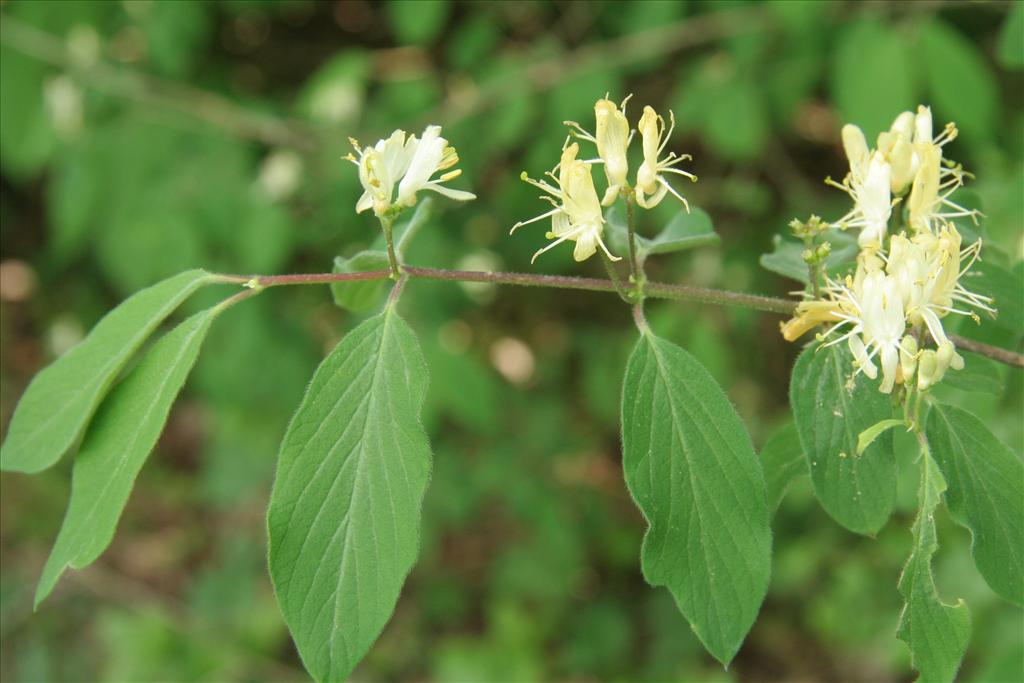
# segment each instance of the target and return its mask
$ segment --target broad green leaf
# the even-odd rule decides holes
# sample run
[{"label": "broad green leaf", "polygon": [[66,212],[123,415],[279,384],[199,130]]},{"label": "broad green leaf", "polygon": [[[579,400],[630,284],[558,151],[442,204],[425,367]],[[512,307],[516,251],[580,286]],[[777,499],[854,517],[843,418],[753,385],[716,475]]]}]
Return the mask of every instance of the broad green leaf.
[{"label": "broad green leaf", "polygon": [[[806,284],[810,283],[808,267],[802,256],[806,248],[802,243],[777,235],[773,239],[773,251],[760,256],[759,264],[765,269]],[[830,242],[831,251],[825,262],[825,269],[827,273],[834,276],[845,272],[854,263],[858,250],[857,238],[851,233],[830,229],[824,233],[823,241]]]},{"label": "broad green leaf", "polygon": [[642,570],[649,584],[666,586],[702,643],[723,665],[732,660],[756,617],[768,586],[771,544],[764,477],[745,428],[725,394],[705,368],[683,349],[644,330],[627,364],[622,404],[623,460],[626,484],[650,526],[642,546]]},{"label": "broad green leaf", "polygon": [[[717,244],[721,240],[714,230],[711,217],[702,209],[691,205],[690,212],[681,209],[655,238],[647,238],[640,235],[636,235],[637,253],[641,261],[651,254],[665,254],[697,247]],[[625,211],[618,202],[607,210],[605,216],[608,233],[609,244],[614,253],[624,254],[628,253],[628,234]]]},{"label": "broad green leaf", "polygon": [[681,211],[675,216],[659,235],[650,240],[643,240],[643,249],[650,254],[664,254],[696,247],[717,244],[720,240],[719,236],[714,232],[712,219],[703,209],[693,206],[689,212]]},{"label": "broad green leaf", "polygon": [[[340,282],[331,283],[330,287],[335,304],[342,308],[355,313],[363,313],[371,310],[379,305],[387,285],[393,283],[389,278],[382,279]],[[336,256],[332,272],[337,273],[349,273],[388,270],[390,266],[386,252],[374,250],[365,250],[348,259]]]},{"label": "broad green leaf", "polygon": [[995,592],[1018,606],[1024,606],[1024,461],[995,437],[977,417],[952,405],[935,404],[929,414],[926,431],[933,456],[949,484],[944,498],[951,515],[958,523],[970,529],[973,539],[972,553],[979,571]]},{"label": "broad green leaf", "polygon": [[1024,67],[1024,2],[1013,2],[1008,16],[1004,22],[999,39],[997,57],[1004,66],[1019,69]]},{"label": "broad green leaf", "polygon": [[889,397],[878,391],[877,384],[861,374],[851,381],[852,357],[844,346],[836,345],[824,348],[814,344],[803,351],[794,366],[790,388],[790,400],[804,453],[808,463],[815,492],[826,511],[843,526],[858,533],[872,535],[886,523],[892,511],[896,489],[896,473],[891,432],[882,434],[861,455],[857,455],[857,440],[862,431],[892,415]]},{"label": "broad green leaf", "polygon": [[113,388],[93,419],[74,462],[71,497],[66,515],[55,545],[43,570],[35,596],[36,606],[48,596],[66,567],[81,569],[95,560],[109,545],[138,473],[156,443],[174,401],[193,365],[206,334],[221,307],[214,307],[193,315],[157,342],[123,381]]},{"label": "broad green leaf", "polygon": [[918,681],[922,683],[953,681],[966,649],[971,629],[969,611],[961,599],[955,606],[943,604],[936,591],[931,569],[931,559],[938,546],[933,513],[946,486],[939,468],[927,452],[921,454],[921,477],[919,497],[919,512],[912,529],[913,549],[899,580],[898,588],[905,601],[896,636],[906,642],[910,650],[913,666],[920,674]]},{"label": "broad green leaf", "polygon": [[358,326],[339,343],[318,368],[284,438],[268,514],[270,572],[281,608],[304,664],[316,680],[343,681],[373,643],[392,614],[404,581],[418,554],[421,504],[430,472],[430,446],[419,419],[427,381],[427,368],[414,334],[391,306]]},{"label": "broad green leaf", "polygon": [[856,124],[864,130],[868,140],[874,140],[878,133],[888,129],[897,114],[916,106],[915,73],[910,58],[910,47],[904,34],[898,27],[872,19],[865,19],[849,25],[838,37],[832,82],[832,92],[841,114],[842,121]]},{"label": "broad green leaf", "polygon": [[762,447],[760,455],[766,481],[768,505],[771,511],[776,511],[790,484],[797,477],[807,473],[807,466],[794,422],[788,422],[773,432]]},{"label": "broad green leaf", "polygon": [[180,303],[201,286],[215,280],[216,276],[199,269],[182,273],[134,294],[105,316],[81,343],[36,375],[16,407],[0,455],[0,466],[4,470],[34,473],[53,465],[82,434],[96,407],[131,356],[154,330]]},{"label": "broad green leaf", "polygon": [[935,107],[937,115],[953,120],[969,139],[991,140],[996,127],[999,104],[997,81],[984,56],[967,37],[944,22],[933,19],[920,26],[920,49],[914,52],[920,57],[920,66],[927,79],[931,103]]},{"label": "broad green leaf", "polygon": [[856,453],[859,456],[883,433],[890,429],[900,426],[906,426],[905,420],[899,419],[894,419],[890,418],[878,422],[861,432],[858,436]]}]

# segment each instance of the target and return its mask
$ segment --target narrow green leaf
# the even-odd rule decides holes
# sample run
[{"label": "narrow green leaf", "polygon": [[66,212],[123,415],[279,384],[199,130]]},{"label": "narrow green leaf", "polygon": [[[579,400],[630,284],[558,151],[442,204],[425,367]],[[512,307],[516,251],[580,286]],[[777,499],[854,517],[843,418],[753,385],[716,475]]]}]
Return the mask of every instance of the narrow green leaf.
[{"label": "narrow green leaf", "polygon": [[418,554],[421,505],[430,471],[430,447],[419,418],[427,381],[427,368],[414,334],[391,306],[358,326],[339,343],[318,368],[284,438],[268,514],[270,572],[281,608],[301,657],[312,676],[319,681],[343,681],[373,643],[392,614],[402,585]]},{"label": "narrow green leaf", "polygon": [[922,455],[922,469],[919,498],[919,512],[912,529],[913,548],[899,580],[898,588],[905,601],[896,636],[908,644],[911,654],[913,667],[919,672],[919,683],[939,683],[953,680],[966,650],[971,628],[969,611],[961,599],[955,606],[943,604],[936,591],[931,569],[931,559],[938,546],[933,513],[945,488],[945,480],[926,448]]},{"label": "narrow green leaf", "polygon": [[884,432],[894,427],[907,425],[902,419],[884,419],[861,432],[858,436],[856,454],[860,457],[867,448],[873,442]]},{"label": "narrow green leaf", "polygon": [[642,547],[642,570],[649,584],[666,586],[702,643],[723,665],[732,660],[755,619],[768,587],[771,541],[764,477],[744,426],[727,397],[705,368],[683,349],[644,330],[626,368],[622,410],[624,473],[630,492],[650,525]]},{"label": "narrow green leaf", "polygon": [[861,127],[869,140],[874,140],[878,133],[888,129],[895,115],[916,105],[916,73],[910,58],[910,47],[902,31],[891,24],[872,18],[866,18],[847,25],[837,39],[833,76],[831,80],[833,97],[842,115],[843,121],[853,123]]},{"label": "narrow green leaf", "polygon": [[926,431],[933,455],[948,482],[948,489],[945,496],[948,509],[954,520],[971,531],[973,539],[972,552],[979,571],[993,590],[1007,600],[1019,606],[1024,606],[1024,461],[995,437],[977,417],[952,405],[935,404],[929,414]]},{"label": "narrow green leaf", "polygon": [[813,345],[803,351],[794,366],[790,388],[790,400],[804,453],[809,465],[814,491],[826,511],[844,527],[861,534],[874,534],[886,523],[892,511],[896,490],[896,472],[891,433],[882,434],[859,456],[857,452],[858,435],[873,424],[891,417],[892,411],[889,397],[878,391],[877,384],[860,374],[851,381],[852,357],[844,346],[836,345],[825,348]]},{"label": "narrow green leaf", "polygon": [[789,486],[796,477],[807,474],[807,466],[794,422],[789,422],[775,430],[762,447],[760,455],[765,477],[769,509],[774,513],[777,509]]},{"label": "narrow green leaf", "polygon": [[220,309],[215,307],[192,316],[158,341],[124,380],[113,388],[93,419],[74,462],[71,497],[66,515],[55,545],[43,570],[35,596],[36,606],[47,597],[66,568],[81,569],[95,560],[109,545],[137,475],[156,443],[173,403],[193,365],[210,325]]},{"label": "narrow green leaf", "polygon": [[215,276],[199,269],[184,272],[134,294],[105,316],[81,343],[36,375],[17,405],[0,453],[0,469],[33,473],[54,465],[82,434],[96,407],[131,356],[156,328],[180,303],[201,286],[214,280]]},{"label": "narrow green leaf", "polygon": [[1000,34],[997,51],[997,58],[1002,65],[1011,68],[1021,69],[1024,65],[1024,2],[1013,2],[1010,11],[1003,24]]},{"label": "narrow green leaf", "polygon": [[920,67],[927,79],[930,98],[938,113],[956,122],[966,137],[972,140],[991,140],[996,129],[999,110],[999,88],[997,79],[986,58],[971,39],[947,23],[933,18],[919,26],[920,46],[914,52],[920,59]]}]

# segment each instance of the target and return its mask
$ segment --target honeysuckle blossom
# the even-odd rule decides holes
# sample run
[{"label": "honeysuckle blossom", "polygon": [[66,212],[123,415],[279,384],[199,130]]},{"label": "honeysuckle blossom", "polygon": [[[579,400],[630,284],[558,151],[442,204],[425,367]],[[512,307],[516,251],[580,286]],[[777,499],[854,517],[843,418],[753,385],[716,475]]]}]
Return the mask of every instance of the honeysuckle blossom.
[{"label": "honeysuckle blossom", "polygon": [[686,177],[696,183],[697,176],[674,166],[693,157],[689,155],[678,155],[670,151],[666,156],[659,158],[670,138],[675,125],[674,115],[670,109],[670,124],[666,130],[664,118],[659,115],[649,106],[645,106],[638,127],[641,135],[644,161],[638,170],[635,190],[636,194],[637,204],[644,208],[652,208],[660,203],[666,193],[670,193],[680,201],[689,212],[689,205],[686,199],[668,183],[663,174],[672,173]]},{"label": "honeysuckle blossom", "polygon": [[[920,233],[910,238],[902,234],[893,236],[890,242],[886,271],[898,281],[909,324],[913,326],[925,325],[932,338],[940,345],[949,341],[939,320],[950,313],[969,315],[978,320],[977,313],[954,307],[958,302],[992,313],[991,299],[968,291],[959,283],[959,279],[977,259],[981,244],[977,242],[961,250],[961,237],[953,226],[945,225],[939,235]],[[966,265],[961,268],[961,260],[967,260]]]},{"label": "honeysuckle blossom", "polygon": [[918,159],[914,146],[915,115],[911,112],[905,110],[894,121],[890,129],[879,134],[876,148],[890,166],[890,187],[893,195],[901,195],[905,193],[912,182],[917,171]]},{"label": "honeysuckle blossom", "polygon": [[874,270],[865,270],[861,269],[856,278],[850,278],[844,283],[830,282],[828,290],[832,305],[829,312],[839,321],[821,339],[840,332],[839,337],[824,344],[828,347],[846,340],[854,358],[855,374],[862,372],[873,380],[879,375],[874,360],[878,356],[882,371],[881,392],[890,393],[896,383],[900,357],[901,342],[906,329],[906,320],[898,281],[876,266]]},{"label": "honeysuckle blossom", "polygon": [[891,167],[880,152],[869,152],[862,132],[855,126],[847,124],[842,131],[843,143],[851,169],[842,183],[826,180],[831,184],[849,194],[855,206],[837,222],[840,227],[859,229],[858,243],[862,247],[879,247],[886,236],[888,223],[892,210],[891,187]]},{"label": "honeysuckle blossom", "polygon": [[963,184],[965,174],[959,166],[942,167],[941,151],[937,145],[923,145],[918,151],[920,166],[915,177],[909,197],[908,224],[914,230],[920,232],[936,232],[951,219],[959,217],[970,217],[973,221],[979,215],[977,211],[967,209],[950,199],[950,195]]},{"label": "honeysuckle blossom", "polygon": [[534,254],[531,262],[543,253],[566,241],[575,242],[573,256],[576,261],[582,261],[595,254],[598,247],[613,261],[621,258],[611,254],[602,240],[604,225],[601,205],[594,185],[590,166],[587,162],[577,159],[578,144],[572,143],[565,146],[555,175],[554,171],[548,173],[549,181],[532,179],[524,172],[521,178],[546,193],[541,197],[553,205],[553,209],[526,221],[522,221],[513,226],[512,232],[522,226],[551,217],[552,227],[545,237],[554,241]]},{"label": "honeysuckle blossom", "polygon": [[[440,134],[441,126],[427,126],[421,139],[397,129],[389,138],[381,140],[371,147],[361,148],[355,139],[349,139],[359,156],[349,154],[346,158],[357,165],[364,192],[357,202],[355,210],[359,213],[372,208],[378,216],[383,216],[394,207],[407,207],[415,204],[417,191],[430,190],[459,201],[474,199],[475,194],[446,187],[441,184],[459,176],[462,170],[451,170],[435,179],[433,174],[453,167],[458,161],[457,153]],[[398,188],[397,199],[394,195],[396,184]]]},{"label": "honeysuckle blossom", "polygon": [[[981,322],[974,309],[995,314],[991,298],[968,291],[960,281],[980,255],[981,241],[963,248],[961,236],[950,218],[979,215],[954,203],[949,195],[962,184],[966,175],[959,166],[942,160],[942,147],[956,136],[956,126],[949,123],[938,137],[933,137],[931,113],[927,107],[919,107],[916,115],[909,112],[900,113],[889,130],[880,134],[876,150],[869,149],[861,129],[847,124],[842,131],[843,145],[851,168],[841,187],[853,197],[855,207],[837,223],[841,227],[859,227],[861,251],[855,275],[838,282],[827,278],[821,296],[799,303],[793,318],[780,327],[786,340],[795,340],[817,325],[832,325],[820,338],[830,345],[846,340],[854,357],[855,372],[877,378],[876,357],[882,369],[879,389],[889,394],[898,382],[926,390],[942,379],[948,369],[962,369],[963,361],[943,327],[943,318],[952,313],[967,315]],[[888,236],[888,225],[895,202],[891,196],[908,192],[907,209],[908,222],[904,229]]]},{"label": "honeysuckle blossom", "polygon": [[632,137],[628,121],[625,115],[625,107],[631,95],[625,98],[618,106],[606,97],[595,104],[595,117],[596,123],[595,132],[592,136],[576,122],[568,121],[564,123],[573,129],[573,134],[582,139],[592,142],[596,145],[599,158],[604,165],[608,186],[601,202],[603,206],[610,206],[616,199],[622,190],[628,186],[628,167],[627,150]]}]

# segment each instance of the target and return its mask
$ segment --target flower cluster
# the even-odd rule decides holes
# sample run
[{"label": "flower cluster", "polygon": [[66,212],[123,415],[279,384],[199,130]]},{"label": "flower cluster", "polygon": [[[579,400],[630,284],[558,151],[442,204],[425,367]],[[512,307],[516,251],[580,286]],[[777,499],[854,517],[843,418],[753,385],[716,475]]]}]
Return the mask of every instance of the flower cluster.
[{"label": "flower cluster", "polygon": [[[554,208],[536,217],[516,224],[512,231],[524,225],[550,218],[553,227],[545,236],[554,241],[537,252],[533,258],[566,241],[575,242],[574,257],[579,262],[593,255],[599,247],[612,261],[620,258],[610,253],[602,238],[604,227],[603,207],[611,206],[622,196],[646,209],[656,207],[669,192],[689,210],[688,202],[666,179],[666,174],[678,174],[695,181],[697,176],[676,167],[680,162],[691,159],[690,155],[664,154],[675,124],[671,110],[669,126],[650,106],[645,106],[636,130],[631,130],[626,114],[627,97],[618,106],[606,97],[595,103],[595,128],[592,134],[576,122],[565,121],[571,132],[563,146],[561,160],[552,170],[546,173],[547,179],[536,180],[523,173],[522,179],[544,191],[542,198]],[[636,172],[634,186],[629,184],[628,148],[637,130],[641,135],[643,160]],[[608,185],[600,199],[592,179],[591,165],[603,164]],[[580,161],[578,143],[570,141],[572,136],[596,145],[597,158]]]},{"label": "flower cluster", "polygon": [[[441,134],[441,126],[426,126],[421,139],[397,129],[386,139],[379,140],[374,146],[362,148],[355,139],[349,138],[358,155],[349,154],[346,158],[357,165],[364,192],[356,204],[357,214],[372,208],[377,216],[384,216],[396,210],[415,205],[418,191],[430,190],[459,201],[476,199],[472,193],[447,187],[442,184],[461,175],[460,169],[449,170],[459,161],[457,152]],[[433,178],[438,171],[447,171],[437,178]]]},{"label": "flower cluster", "polygon": [[[942,158],[942,146],[956,137],[956,126],[950,122],[939,137],[933,137],[931,111],[922,105],[916,114],[907,111],[898,116],[890,129],[879,136],[876,149],[869,150],[861,129],[848,124],[841,133],[851,169],[842,184],[833,183],[851,195],[855,208],[831,226],[841,228],[860,228],[856,273],[839,281],[827,278],[820,298],[800,302],[793,318],[782,325],[782,334],[791,342],[819,324],[834,323],[819,339],[831,338],[826,346],[846,341],[854,357],[855,373],[862,372],[874,380],[878,375],[876,359],[881,367],[880,391],[890,393],[898,383],[910,385],[916,375],[916,387],[923,391],[940,381],[949,368],[962,369],[963,361],[943,328],[942,319],[952,312],[979,318],[968,306],[995,314],[991,299],[968,291],[959,281],[979,257],[981,241],[963,247],[961,235],[950,219],[958,217],[976,218],[977,214],[955,203],[950,197],[967,175],[961,167]],[[889,223],[895,218],[904,228],[889,236]],[[899,206],[906,195],[906,207]]]}]

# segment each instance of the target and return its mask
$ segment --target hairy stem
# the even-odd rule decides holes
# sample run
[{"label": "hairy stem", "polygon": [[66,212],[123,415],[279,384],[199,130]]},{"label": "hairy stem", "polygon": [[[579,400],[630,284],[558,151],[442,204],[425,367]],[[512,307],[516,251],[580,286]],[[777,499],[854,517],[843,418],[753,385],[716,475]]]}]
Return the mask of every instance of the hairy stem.
[{"label": "hairy stem", "polygon": [[398,280],[400,276],[400,265],[396,254],[392,229],[394,221],[393,217],[387,216],[381,216],[380,220],[386,243],[390,267],[390,277],[394,280]]},{"label": "hairy stem", "polygon": [[[463,282],[481,282],[522,286],[557,288],[575,290],[618,293],[615,283],[609,279],[526,273],[455,270],[418,267],[403,265],[402,272],[411,278]],[[796,303],[790,300],[732,291],[649,281],[644,288],[644,294],[649,297],[727,306],[735,306],[764,312],[788,315],[793,312]],[[327,284],[338,282],[378,280],[391,278],[390,269],[352,273],[321,273],[274,275],[217,275],[219,282],[239,284],[258,290],[269,287],[291,285]],[[955,346],[1012,366],[1024,368],[1024,355],[1019,353],[955,335],[949,335]]]},{"label": "hairy stem", "polygon": [[626,197],[627,220],[628,242],[631,282],[638,292],[642,290],[643,283],[640,278],[641,271],[637,258],[635,225],[634,196],[631,191]]},{"label": "hairy stem", "polygon": [[620,297],[625,303],[632,303],[629,293],[624,286],[615,265],[609,257],[601,250],[601,258],[606,270]]}]

